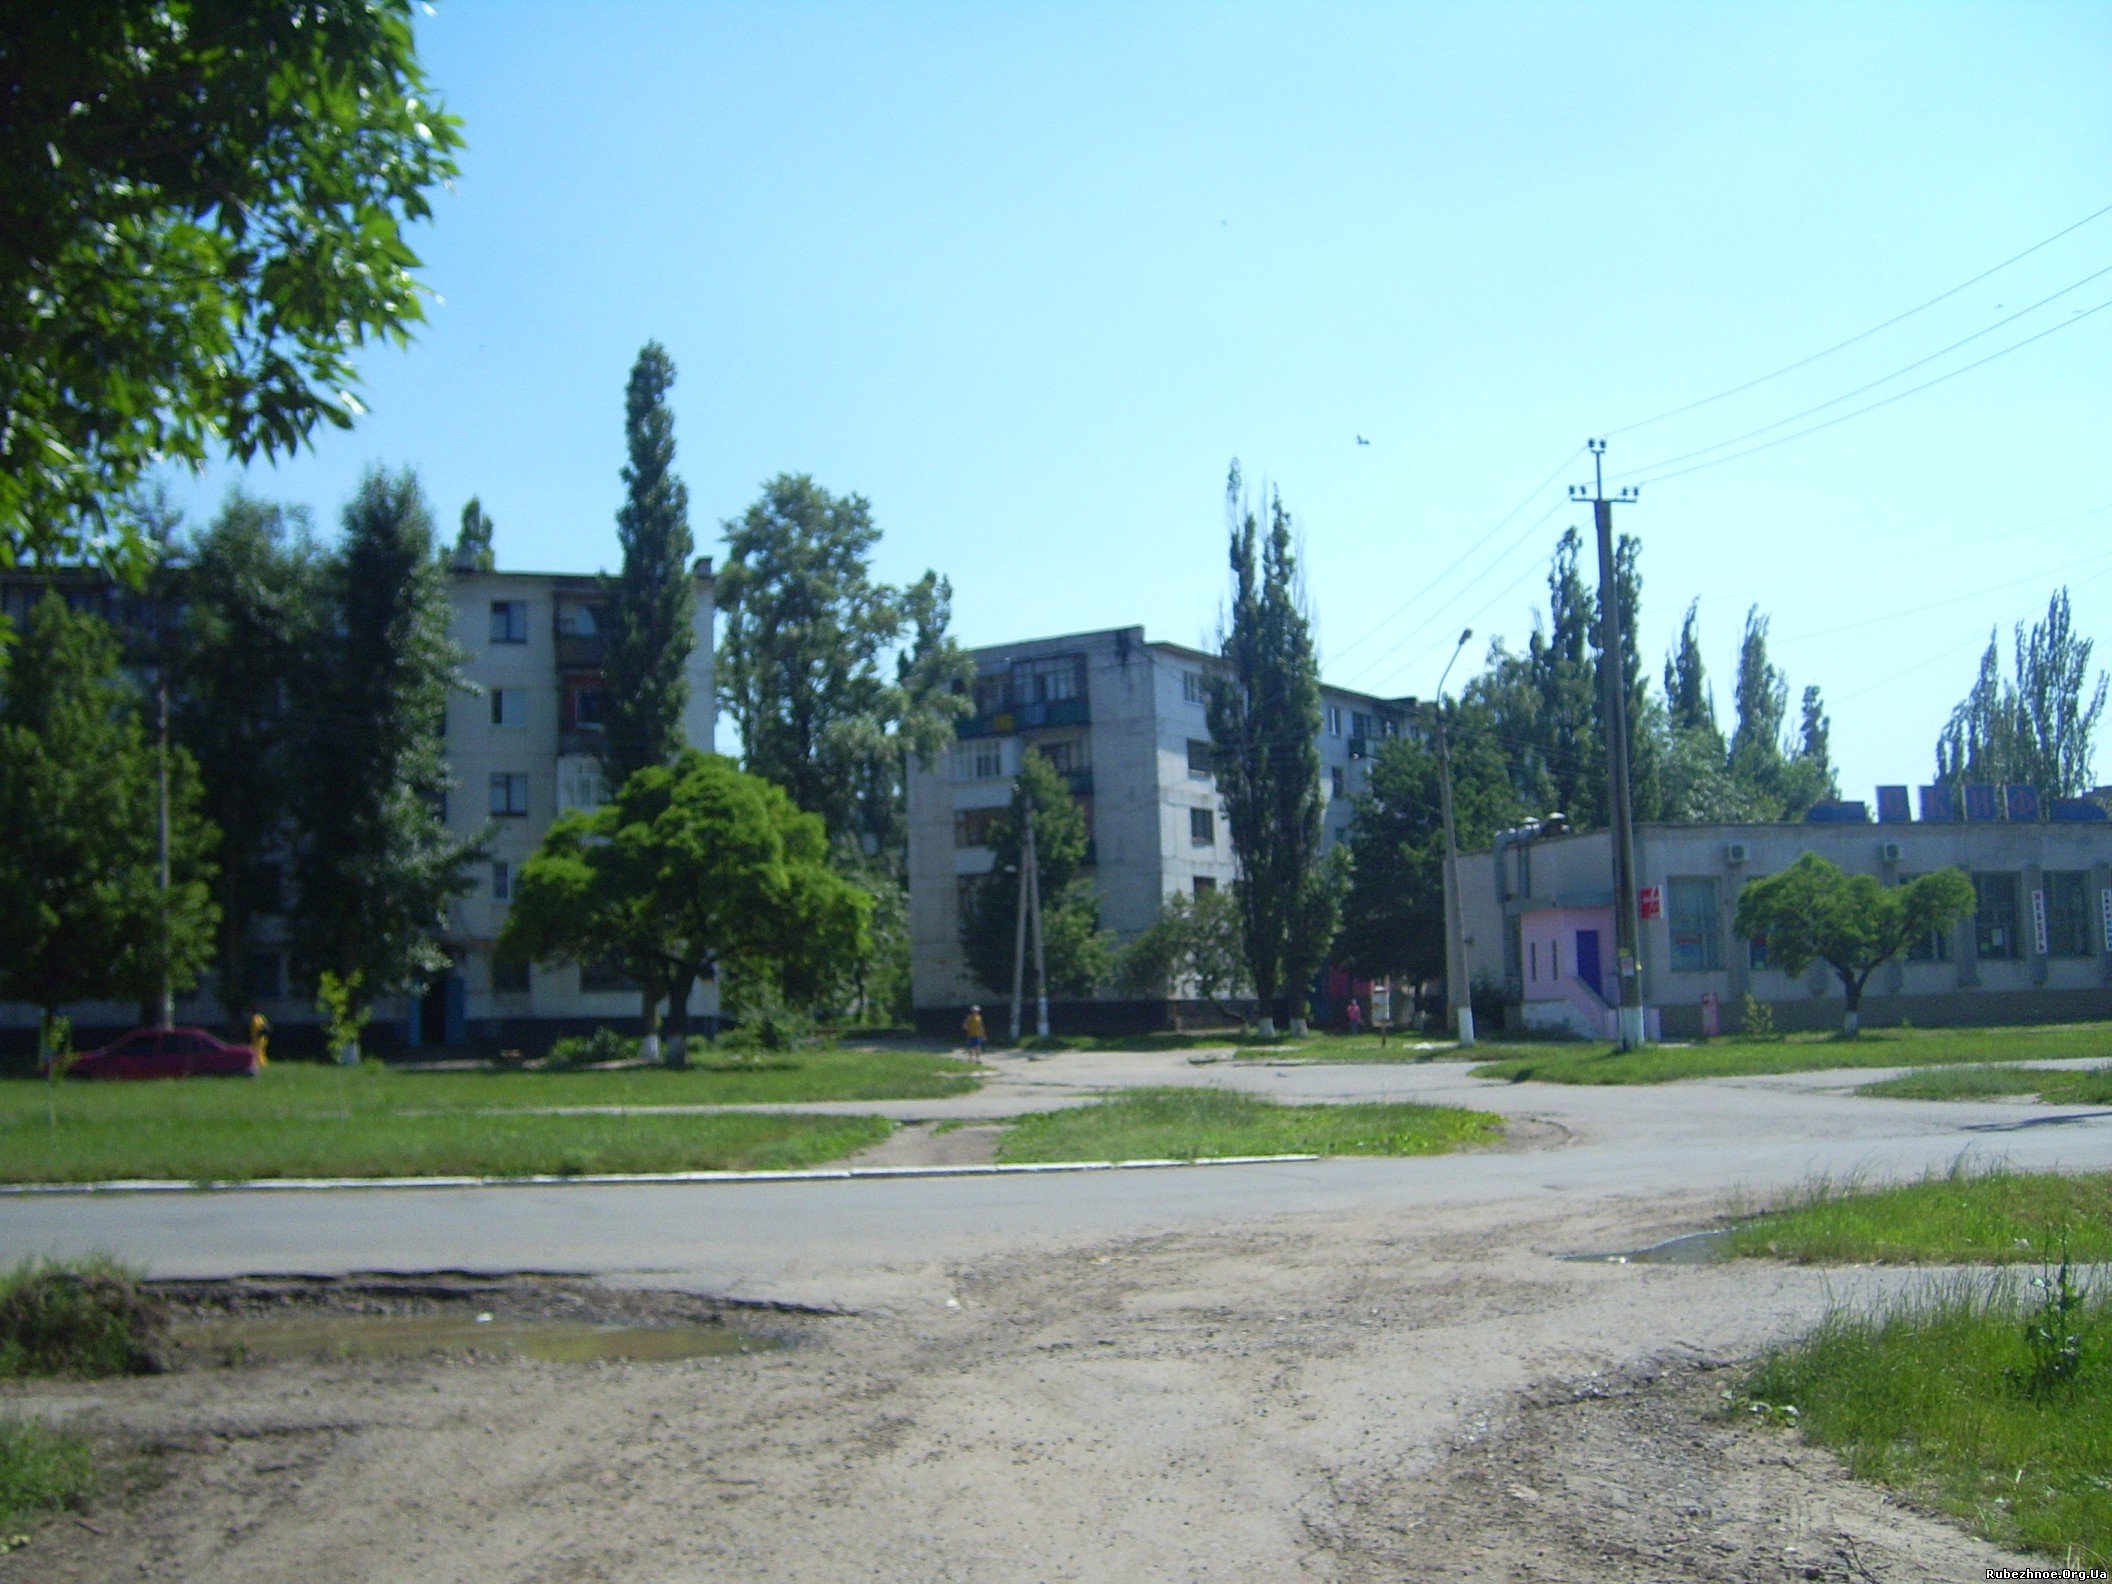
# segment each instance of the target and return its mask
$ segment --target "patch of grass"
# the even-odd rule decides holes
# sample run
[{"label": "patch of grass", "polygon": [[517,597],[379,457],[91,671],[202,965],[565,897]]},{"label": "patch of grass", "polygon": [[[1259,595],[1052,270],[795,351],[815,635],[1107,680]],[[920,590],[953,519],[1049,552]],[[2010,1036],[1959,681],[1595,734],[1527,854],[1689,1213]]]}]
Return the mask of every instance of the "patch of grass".
[{"label": "patch of grass", "polygon": [[1989,1540],[2085,1566],[2104,1566],[2112,1556],[2112,1450],[2112,1299],[2100,1288],[2064,1317],[2080,1347],[2073,1376],[2036,1390],[2027,1327],[2047,1311],[2045,1293],[2007,1276],[1965,1281],[1867,1313],[1835,1312],[1807,1340],[1766,1357],[1744,1385],[1753,1409],[1779,1421],[1793,1419],[1808,1438],[1839,1453],[1855,1476],[1899,1488],[1961,1520]]},{"label": "patch of grass", "polygon": [[1853,1039],[1817,1033],[1766,1040],[1724,1038],[1686,1046],[1651,1046],[1627,1054],[1599,1046],[1580,1046],[1513,1055],[1475,1067],[1472,1074],[1486,1078],[1576,1084],[1651,1084],[1691,1078],[1752,1075],[1849,1068],[2029,1062],[2080,1057],[2112,1057],[2112,1023],[2011,1028],[1870,1030]]},{"label": "patch of grass", "polygon": [[2047,1259],[2062,1242],[2077,1261],[2112,1260],[2112,1174],[1977,1172],[1956,1166],[1916,1182],[1872,1190],[1855,1183],[1818,1182],[1799,1191],[1792,1199],[1732,1229],[1726,1242],[1733,1254],[1808,1262],[1995,1264]]},{"label": "patch of grass", "polygon": [[1967,1100],[2025,1094],[2036,1095],[2049,1104],[2112,1104],[2112,1066],[2080,1070],[2039,1068],[2027,1066],[1966,1066],[1949,1068],[1919,1069],[1857,1088],[1858,1095],[1882,1098],[1945,1100]]},{"label": "patch of grass", "polygon": [[104,1257],[77,1262],[30,1260],[0,1273],[0,1378],[63,1375],[91,1377],[158,1372],[167,1320],[162,1306],[140,1289],[135,1273]]},{"label": "patch of grass", "polygon": [[1230,1090],[1206,1087],[1170,1087],[1126,1091],[1091,1106],[1022,1117],[1000,1139],[996,1158],[1006,1163],[1154,1159],[1192,1160],[1233,1156],[1288,1154],[1418,1155],[1438,1153],[1499,1138],[1503,1125],[1495,1115],[1458,1108],[1415,1104],[1287,1105]]},{"label": "patch of grass", "polygon": [[[173,1116],[133,1107],[84,1107],[49,1124],[41,1114],[0,1118],[0,1182],[74,1182],[141,1177],[202,1181],[311,1176],[556,1175],[684,1170],[790,1170],[838,1159],[887,1136],[891,1126],[882,1118],[760,1113],[548,1113],[501,1110],[403,1111],[291,1103],[224,1114],[185,1105]],[[161,1092],[247,1087],[203,1083],[112,1085],[113,1090]],[[413,1089],[420,1083],[388,1075],[367,1083]]]},{"label": "patch of grass", "polygon": [[90,1443],[77,1433],[31,1421],[0,1417],[0,1528],[11,1534],[34,1518],[51,1511],[81,1507],[96,1486],[96,1468]]}]

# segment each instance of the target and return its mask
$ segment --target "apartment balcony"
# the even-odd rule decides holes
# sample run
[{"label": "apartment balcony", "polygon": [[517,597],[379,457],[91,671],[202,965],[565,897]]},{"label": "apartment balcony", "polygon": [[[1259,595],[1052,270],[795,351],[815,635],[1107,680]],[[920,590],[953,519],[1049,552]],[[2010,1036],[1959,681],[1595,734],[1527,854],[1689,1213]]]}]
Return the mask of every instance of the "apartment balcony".
[{"label": "apartment balcony", "polygon": [[1017,704],[1002,710],[972,717],[959,723],[956,728],[956,736],[961,739],[1009,735],[1022,731],[1050,727],[1087,724],[1091,719],[1088,701],[1083,697],[1073,697],[1054,701]]},{"label": "apartment balcony", "polygon": [[605,738],[603,728],[598,725],[563,727],[559,730],[559,756],[583,755],[597,757],[601,754]]},{"label": "apartment balcony", "polygon": [[556,662],[559,670],[597,670],[603,665],[604,641],[600,634],[583,634],[560,631],[556,635]]},{"label": "apartment balcony", "polygon": [[1062,772],[1072,794],[1076,797],[1090,796],[1094,790],[1094,774],[1090,767]]}]

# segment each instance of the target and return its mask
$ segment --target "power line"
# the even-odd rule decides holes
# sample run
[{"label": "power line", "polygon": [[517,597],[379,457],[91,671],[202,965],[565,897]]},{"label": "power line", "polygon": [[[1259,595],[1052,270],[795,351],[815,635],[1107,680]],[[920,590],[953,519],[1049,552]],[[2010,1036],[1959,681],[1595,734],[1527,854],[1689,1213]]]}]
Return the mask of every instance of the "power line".
[{"label": "power line", "polygon": [[1872,412],[1995,361],[2060,331],[2074,326],[2112,306],[2112,298],[2089,309],[2078,311],[2068,319],[1987,356],[1880,400],[1799,431],[1730,454],[1641,480],[1643,484],[1657,484],[1738,460],[1806,437]]},{"label": "power line", "polygon": [[1808,366],[1882,332],[1982,282],[2112,212],[2110,204],[2069,225],[1998,264],[1920,304],[1822,350],[1740,384],[1630,424],[1602,432],[1609,437],[1637,430],[1734,396]]},{"label": "power line", "polygon": [[1941,358],[2031,313],[2112,272],[2112,266],[2106,266],[2038,301],[1939,350],[1900,367],[1872,381],[1789,416],[1713,444],[1702,447],[1629,470],[1629,476],[1642,475],[1724,449],[1784,427],[1862,395]]}]

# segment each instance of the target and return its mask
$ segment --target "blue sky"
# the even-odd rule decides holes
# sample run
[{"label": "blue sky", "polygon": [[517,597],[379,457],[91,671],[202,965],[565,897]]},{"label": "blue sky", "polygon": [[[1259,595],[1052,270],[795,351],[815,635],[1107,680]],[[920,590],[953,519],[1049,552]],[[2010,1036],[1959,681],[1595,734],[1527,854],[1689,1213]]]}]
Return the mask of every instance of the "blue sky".
[{"label": "blue sky", "polygon": [[[416,467],[446,530],[473,493],[496,518],[501,565],[568,570],[615,564],[624,375],[649,337],[677,360],[676,436],[700,551],[783,469],[872,500],[888,578],[936,567],[953,580],[957,632],[968,644],[1133,622],[1178,643],[1208,639],[1224,594],[1222,484],[1231,457],[1279,489],[1299,521],[1327,677],[1379,693],[1427,693],[1462,626],[1522,643],[1567,508],[1563,486],[1590,478],[1583,440],[1609,433],[1609,478],[1647,481],[1619,522],[1644,540],[1644,655],[1661,659],[1693,597],[1727,726],[1733,654],[1747,605],[1761,604],[1792,687],[1823,686],[1847,795],[1928,776],[1933,739],[1987,641],[2070,586],[2079,625],[2112,663],[2112,312],[2112,223],[2109,213],[1891,328],[1748,391],[1639,428],[1637,422],[1768,373],[1911,309],[2112,204],[2112,9],[2101,4],[863,5],[551,4],[448,0],[420,25],[421,55],[468,138],[461,179],[416,238],[435,299],[414,347],[363,359],[365,420],[294,462],[174,480],[187,512],[207,516],[231,483],[312,507],[326,529],[367,464]],[[1852,411],[2043,333],[2043,339],[1820,433],[1658,483],[1652,464],[1756,430],[1751,446]]]}]

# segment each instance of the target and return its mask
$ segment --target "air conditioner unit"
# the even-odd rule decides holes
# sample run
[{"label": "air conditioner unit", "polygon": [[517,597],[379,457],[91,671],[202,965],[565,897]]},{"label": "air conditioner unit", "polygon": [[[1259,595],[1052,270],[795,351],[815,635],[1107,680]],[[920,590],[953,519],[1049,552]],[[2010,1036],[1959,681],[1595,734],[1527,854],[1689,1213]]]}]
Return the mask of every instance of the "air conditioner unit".
[{"label": "air conditioner unit", "polygon": [[1748,846],[1742,842],[1728,842],[1724,849],[1724,859],[1728,866],[1742,866],[1748,861]]},{"label": "air conditioner unit", "polygon": [[1880,844],[1880,854],[1882,862],[1891,863],[1898,863],[1902,857],[1902,851],[1901,844],[1895,841],[1887,841]]}]

